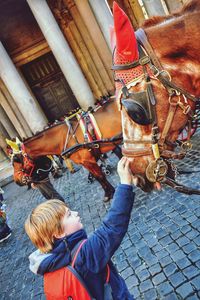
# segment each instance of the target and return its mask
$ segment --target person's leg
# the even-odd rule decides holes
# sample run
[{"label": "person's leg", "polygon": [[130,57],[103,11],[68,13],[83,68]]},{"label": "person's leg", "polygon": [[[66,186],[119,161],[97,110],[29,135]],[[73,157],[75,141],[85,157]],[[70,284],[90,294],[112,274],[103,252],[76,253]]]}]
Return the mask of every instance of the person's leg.
[{"label": "person's leg", "polygon": [[70,159],[64,158],[65,163],[67,167],[71,173],[74,173],[75,171],[74,167]]},{"label": "person's leg", "polygon": [[50,181],[50,180],[36,184],[35,185],[40,191],[45,198],[48,199],[58,199],[64,202],[65,202],[64,198],[57,192]]},{"label": "person's leg", "polygon": [[0,224],[0,243],[7,239],[11,236],[12,231],[11,230],[7,224],[8,223],[3,223],[5,224]]},{"label": "person's leg", "polygon": [[4,241],[5,240],[10,237],[12,231],[11,230],[7,224],[6,221],[6,214],[4,210],[0,207],[0,243]]},{"label": "person's leg", "polygon": [[4,200],[3,195],[4,192],[2,188],[0,186],[0,201],[3,201]]},{"label": "person's leg", "polygon": [[3,201],[4,200],[3,196],[4,195],[0,193],[0,201]]}]

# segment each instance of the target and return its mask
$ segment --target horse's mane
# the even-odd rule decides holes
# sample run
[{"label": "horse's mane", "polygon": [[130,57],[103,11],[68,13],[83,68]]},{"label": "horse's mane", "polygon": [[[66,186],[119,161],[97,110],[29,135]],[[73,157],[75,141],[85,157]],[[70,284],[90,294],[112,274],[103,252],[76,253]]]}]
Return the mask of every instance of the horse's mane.
[{"label": "horse's mane", "polygon": [[61,124],[66,124],[65,121],[61,121],[59,122],[54,124],[48,127],[41,131],[37,132],[36,133],[35,135],[24,140],[23,141],[24,144],[26,144],[26,143],[36,139],[40,137],[44,133],[49,130],[58,126],[63,125]]},{"label": "horse's mane", "polygon": [[186,14],[192,13],[196,11],[200,11],[200,1],[198,0],[193,0],[184,4],[182,8],[178,11],[174,13],[167,16],[154,16],[151,18],[147,20],[146,20],[142,23],[142,27],[145,28],[146,28],[160,24],[166,21],[175,17],[179,17]]}]

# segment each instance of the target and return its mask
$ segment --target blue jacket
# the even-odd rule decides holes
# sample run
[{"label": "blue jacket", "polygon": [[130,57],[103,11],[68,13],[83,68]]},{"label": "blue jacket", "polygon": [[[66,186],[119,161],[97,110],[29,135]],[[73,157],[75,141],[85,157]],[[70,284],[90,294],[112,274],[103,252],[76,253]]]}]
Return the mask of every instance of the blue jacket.
[{"label": "blue jacket", "polygon": [[118,273],[110,259],[118,248],[127,231],[134,198],[134,194],[130,185],[120,184],[115,192],[111,207],[105,217],[100,227],[92,234],[88,238],[84,230],[82,229],[71,235],[56,241],[53,250],[47,254],[40,253],[39,250],[30,255],[30,269],[35,273],[42,275],[47,272],[51,272],[65,266],[71,262],[71,251],[80,240],[87,238],[87,240],[82,247],[76,260],[75,267],[77,271],[82,277],[93,296],[97,300],[104,300],[104,286],[106,274],[106,265],[109,264],[110,268],[110,284],[114,300],[133,300],[133,296],[131,296],[122,277]]}]

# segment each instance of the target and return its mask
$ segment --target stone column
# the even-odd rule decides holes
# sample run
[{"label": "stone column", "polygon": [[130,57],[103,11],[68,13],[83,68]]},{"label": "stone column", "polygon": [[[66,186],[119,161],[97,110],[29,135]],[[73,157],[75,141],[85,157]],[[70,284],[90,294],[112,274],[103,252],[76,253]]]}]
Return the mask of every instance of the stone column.
[{"label": "stone column", "polygon": [[143,0],[144,5],[146,10],[149,17],[154,16],[161,15],[165,15],[165,12],[162,4],[160,0]]},{"label": "stone column", "polygon": [[[18,119],[16,115],[16,111],[13,111],[13,110],[5,97],[0,88],[0,103],[3,109],[6,113],[10,121],[13,125],[15,128],[15,129],[20,137],[21,138],[27,137],[32,135],[29,129],[29,136]],[[14,100],[13,101],[14,103]],[[22,116],[21,117],[22,119]]]},{"label": "stone column", "polygon": [[111,70],[112,62],[112,55],[110,50],[100,29],[88,2],[88,0],[74,0],[75,3],[78,8],[78,9],[85,24],[90,34],[98,52],[110,77],[113,83],[113,74]]},{"label": "stone column", "polygon": [[112,52],[110,42],[110,26],[113,26],[113,17],[110,9],[106,1],[107,0],[100,0],[102,1],[96,0],[89,0],[90,5],[93,11],[97,21],[101,29],[107,43],[107,44]]},{"label": "stone column", "polygon": [[94,104],[94,98],[87,81],[82,73],[80,68],[71,50],[60,29],[46,1],[36,0],[27,0],[28,3],[36,19],[38,24],[52,51],[60,67],[72,90],[77,100],[82,108],[86,109]]},{"label": "stone column", "polygon": [[[0,156],[0,160],[4,160],[7,156],[6,148],[7,146],[6,140],[5,142],[6,137],[1,131],[1,127],[0,129],[0,149],[4,150],[3,151],[3,152]],[[5,156],[3,154],[4,152]]]},{"label": "stone column", "polygon": [[1,105],[6,112],[13,125],[21,138],[22,139],[32,136],[32,132],[30,128],[22,114],[17,104],[12,97],[4,83],[0,77],[0,101]]},{"label": "stone column", "polygon": [[181,0],[165,0],[166,5],[170,13],[172,13],[181,8],[183,5]]},{"label": "stone column", "polygon": [[1,42],[0,43],[0,76],[13,98],[20,110],[24,118],[28,124],[33,133],[42,130],[46,123],[46,119],[38,105],[36,101],[28,90],[24,83],[15,66],[10,58],[7,53]]},{"label": "stone column", "polygon": [[140,25],[144,19],[144,14],[142,10],[142,8],[138,1],[139,0],[129,0],[130,5],[132,9],[133,13],[134,16],[137,21],[137,25]]},{"label": "stone column", "polygon": [[14,127],[10,121],[4,110],[1,106],[0,104],[0,121],[6,130],[10,137],[10,138],[14,138],[19,135],[18,134]]}]

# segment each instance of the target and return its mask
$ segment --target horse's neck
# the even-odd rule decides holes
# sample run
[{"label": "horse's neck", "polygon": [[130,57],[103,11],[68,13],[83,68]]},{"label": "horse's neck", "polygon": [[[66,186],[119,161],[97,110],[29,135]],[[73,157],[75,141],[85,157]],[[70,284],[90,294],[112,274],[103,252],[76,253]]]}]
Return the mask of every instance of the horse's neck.
[{"label": "horse's neck", "polygon": [[186,81],[190,81],[189,91],[192,93],[199,94],[198,92],[200,89],[200,58],[199,54],[200,42],[200,11],[198,11],[193,13],[185,15],[172,18],[156,25],[145,29],[147,33],[150,42],[154,49],[157,56],[161,62],[164,69],[168,70],[172,77],[176,79],[181,82]]},{"label": "horse's neck", "polygon": [[68,133],[68,128],[66,124],[62,124],[59,126],[53,127],[46,130],[40,138],[31,140],[31,141],[24,144],[25,148],[25,150],[30,157],[34,158],[39,156],[54,155],[52,154],[59,155],[60,155],[64,148]]}]

